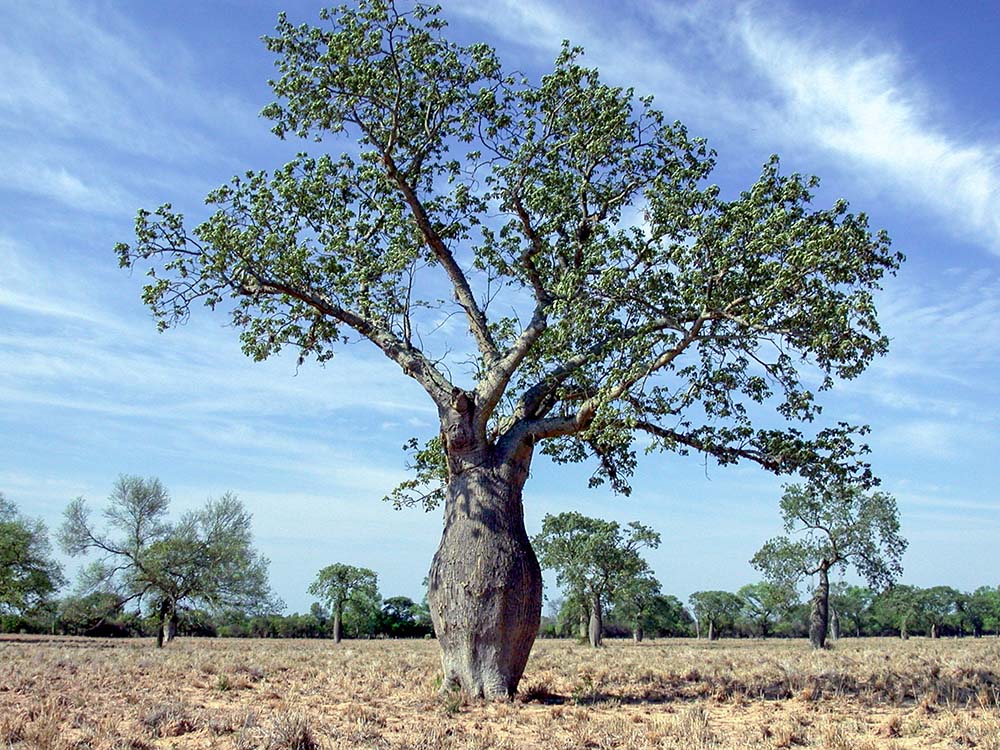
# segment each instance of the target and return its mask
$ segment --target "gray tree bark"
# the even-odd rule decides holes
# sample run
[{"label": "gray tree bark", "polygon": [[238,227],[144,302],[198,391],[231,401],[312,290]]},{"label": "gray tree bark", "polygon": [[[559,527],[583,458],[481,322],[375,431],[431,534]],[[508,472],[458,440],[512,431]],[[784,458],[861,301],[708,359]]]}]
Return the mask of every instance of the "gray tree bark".
[{"label": "gray tree bark", "polygon": [[811,605],[809,639],[813,649],[825,648],[829,621],[829,587],[828,568],[824,565],[819,568],[819,584],[813,596]]},{"label": "gray tree bark", "polygon": [[428,597],[434,629],[442,651],[443,689],[458,687],[469,697],[506,698],[514,695],[539,627],[541,612],[542,574],[523,523],[522,491],[530,465],[532,446],[527,444],[508,456],[477,436],[470,405],[459,400],[454,412],[442,417],[449,467],[444,531],[430,570]]},{"label": "gray tree bark", "polygon": [[641,624],[636,624],[636,625],[633,631],[633,638],[635,643],[641,643],[644,638],[644,632],[643,628]]},{"label": "gray tree bark", "polygon": [[831,640],[839,640],[840,636],[840,619],[836,608],[831,606],[829,609],[830,635]]},{"label": "gray tree bark", "polygon": [[333,635],[334,643],[337,644],[341,643],[343,633],[341,605],[334,608],[333,617]]},{"label": "gray tree bark", "polygon": [[707,636],[709,641],[713,641],[718,639],[718,635],[716,631],[715,626],[714,620],[710,619],[708,623],[708,634]]},{"label": "gray tree bark", "polygon": [[596,648],[601,646],[603,641],[603,610],[600,596],[595,596],[592,601],[591,606],[588,633],[588,639],[591,646]]}]

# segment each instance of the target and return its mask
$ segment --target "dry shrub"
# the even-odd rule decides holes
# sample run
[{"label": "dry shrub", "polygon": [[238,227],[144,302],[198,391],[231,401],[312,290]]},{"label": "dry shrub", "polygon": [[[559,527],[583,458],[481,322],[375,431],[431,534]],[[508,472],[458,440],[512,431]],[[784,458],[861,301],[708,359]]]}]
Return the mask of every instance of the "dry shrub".
[{"label": "dry shrub", "polygon": [[319,750],[321,746],[305,716],[297,712],[287,712],[273,718],[265,725],[258,724],[255,715],[252,720],[244,723],[234,744],[236,750]]},{"label": "dry shrub", "polygon": [[141,723],[149,732],[150,736],[158,738],[169,737],[176,737],[191,732],[196,731],[197,727],[188,710],[183,704],[176,700],[156,705],[147,711],[141,718]]},{"label": "dry shrub", "polygon": [[8,713],[0,714],[0,745],[12,746],[22,741],[25,736],[25,720],[23,716],[19,716]]}]

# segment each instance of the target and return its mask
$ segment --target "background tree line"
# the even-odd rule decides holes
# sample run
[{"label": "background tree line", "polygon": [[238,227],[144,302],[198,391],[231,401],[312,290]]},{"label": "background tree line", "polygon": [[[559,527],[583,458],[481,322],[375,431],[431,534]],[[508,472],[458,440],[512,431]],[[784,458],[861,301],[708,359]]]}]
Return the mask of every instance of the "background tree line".
[{"label": "background tree line", "polygon": [[[402,596],[382,597],[374,570],[335,563],[319,571],[308,591],[318,599],[306,613],[280,614],[283,604],[271,593],[267,580],[267,561],[253,549],[249,515],[231,493],[171,522],[167,518],[169,496],[158,480],[124,476],[116,481],[98,525],[81,497],[69,504],[57,536],[64,551],[98,553],[82,571],[73,593],[58,597],[66,579],[52,553],[47,528],[0,495],[0,631],[105,636],[199,636],[300,638],[426,637],[434,635],[427,603]],[[781,538],[767,542],[753,561],[769,578],[734,591],[698,591],[685,602],[665,592],[639,551],[659,545],[660,534],[637,522],[621,525],[571,512],[546,517],[535,540],[543,565],[555,571],[563,595],[551,598],[539,632],[546,637],[578,637],[598,646],[602,637],[800,637],[810,634],[817,590],[827,590],[830,636],[1000,636],[1000,586],[983,586],[969,593],[945,585],[926,588],[900,584],[878,587],[826,581],[810,589],[811,601],[802,601],[799,585],[824,564],[826,573],[843,566],[831,556],[830,530],[838,555],[847,559],[857,551],[870,569],[880,552],[896,568],[903,545],[890,522],[896,509],[885,495],[848,493],[819,495],[794,485],[786,490],[781,509],[792,533],[807,518],[824,528],[822,539],[792,547]],[[893,544],[888,550],[880,540],[887,536]]]}]

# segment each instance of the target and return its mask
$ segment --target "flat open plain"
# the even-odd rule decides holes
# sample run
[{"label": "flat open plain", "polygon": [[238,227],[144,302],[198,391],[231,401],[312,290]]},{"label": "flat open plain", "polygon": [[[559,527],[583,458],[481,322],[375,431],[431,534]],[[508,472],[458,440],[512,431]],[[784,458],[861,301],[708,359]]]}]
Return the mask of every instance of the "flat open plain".
[{"label": "flat open plain", "polygon": [[831,650],[813,654],[805,640],[733,641],[656,640],[637,645],[612,641],[599,651],[568,641],[537,641],[516,701],[505,703],[463,702],[458,695],[439,695],[438,647],[434,641],[362,641],[244,640],[182,638],[159,652],[149,640],[115,640],[30,636],[0,636],[0,747],[30,750],[255,749],[369,748],[407,750],[522,748],[566,750],[582,748],[831,748],[839,750],[909,750],[915,748],[971,748],[1000,750],[1000,640],[994,638],[950,640],[842,639]]}]

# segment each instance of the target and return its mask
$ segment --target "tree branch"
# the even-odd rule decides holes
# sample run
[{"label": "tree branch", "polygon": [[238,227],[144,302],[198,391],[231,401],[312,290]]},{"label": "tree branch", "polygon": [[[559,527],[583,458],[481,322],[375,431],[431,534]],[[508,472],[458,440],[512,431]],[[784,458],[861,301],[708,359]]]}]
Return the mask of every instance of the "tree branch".
[{"label": "tree branch", "polygon": [[464,310],[469,323],[470,330],[487,365],[491,366],[500,355],[489,329],[485,314],[477,302],[465,274],[439,235],[434,229],[424,206],[414,189],[399,170],[388,151],[383,151],[382,157],[388,176],[402,193],[418,227],[425,241],[444,268],[451,282],[457,302]]}]

